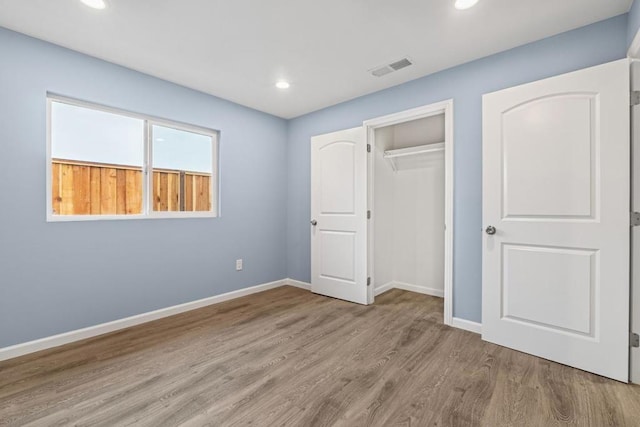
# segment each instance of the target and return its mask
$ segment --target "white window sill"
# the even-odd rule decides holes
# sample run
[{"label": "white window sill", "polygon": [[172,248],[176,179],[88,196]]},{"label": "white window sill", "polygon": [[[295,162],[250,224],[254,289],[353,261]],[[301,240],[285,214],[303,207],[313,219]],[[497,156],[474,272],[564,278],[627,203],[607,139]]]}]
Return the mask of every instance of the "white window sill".
[{"label": "white window sill", "polygon": [[130,215],[55,215],[53,214],[47,215],[46,222],[71,222],[94,221],[117,220],[135,220],[158,219],[175,219],[198,218],[215,218],[219,216],[213,212],[156,212],[145,215],[146,214]]}]

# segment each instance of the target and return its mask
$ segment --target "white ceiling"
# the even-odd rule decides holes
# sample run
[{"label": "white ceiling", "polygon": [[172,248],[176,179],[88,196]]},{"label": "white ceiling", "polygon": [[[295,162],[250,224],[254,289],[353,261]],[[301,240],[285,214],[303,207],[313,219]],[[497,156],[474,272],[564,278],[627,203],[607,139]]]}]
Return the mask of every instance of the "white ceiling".
[{"label": "white ceiling", "polygon": [[[453,7],[453,0],[107,0],[109,7],[102,11],[90,9],[76,0],[0,0],[0,25],[63,46],[285,118],[294,117],[494,53],[627,12],[633,0],[482,0],[472,9],[460,11]],[[368,70],[406,56],[415,61],[413,66],[379,78],[369,75]],[[289,79],[292,88],[285,91],[274,88],[277,79]]]}]

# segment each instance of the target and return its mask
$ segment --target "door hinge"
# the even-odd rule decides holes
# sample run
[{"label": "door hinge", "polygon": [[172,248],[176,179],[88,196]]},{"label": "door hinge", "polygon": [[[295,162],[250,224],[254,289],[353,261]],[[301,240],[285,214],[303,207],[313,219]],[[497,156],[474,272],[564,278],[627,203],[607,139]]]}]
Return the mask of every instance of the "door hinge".
[{"label": "door hinge", "polygon": [[630,225],[631,227],[640,226],[640,212],[631,212],[630,215]]},{"label": "door hinge", "polygon": [[367,219],[371,219],[371,212],[369,209],[367,212]]},{"label": "door hinge", "polygon": [[640,336],[636,333],[630,333],[630,347],[632,347],[636,348],[640,347]]},{"label": "door hinge", "polygon": [[371,151],[371,145],[369,144],[367,144],[367,152],[370,153]]},{"label": "door hinge", "polygon": [[640,91],[632,91],[630,94],[630,104],[631,106],[635,106],[640,104]]},{"label": "door hinge", "polygon": [[367,286],[370,286],[371,284],[371,278],[369,277],[367,277]]}]

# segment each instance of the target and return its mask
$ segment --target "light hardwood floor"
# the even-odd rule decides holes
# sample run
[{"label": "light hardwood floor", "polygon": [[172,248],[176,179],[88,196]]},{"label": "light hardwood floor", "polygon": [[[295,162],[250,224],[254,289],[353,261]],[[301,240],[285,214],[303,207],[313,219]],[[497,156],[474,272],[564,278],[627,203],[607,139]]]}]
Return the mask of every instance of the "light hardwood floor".
[{"label": "light hardwood floor", "polygon": [[283,287],[58,348],[0,363],[0,425],[184,426],[282,426],[555,426],[640,426],[640,387],[623,384],[481,341],[478,335],[442,325],[442,299],[394,289],[376,298],[376,305],[366,307],[319,296],[300,289]]}]

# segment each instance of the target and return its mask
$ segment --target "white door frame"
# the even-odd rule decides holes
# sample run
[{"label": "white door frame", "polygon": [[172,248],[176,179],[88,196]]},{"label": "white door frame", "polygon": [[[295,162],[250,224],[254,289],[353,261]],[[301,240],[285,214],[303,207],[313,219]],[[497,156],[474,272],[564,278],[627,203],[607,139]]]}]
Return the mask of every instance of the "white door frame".
[{"label": "white door frame", "polygon": [[[454,164],[453,157],[454,149],[453,126],[453,99],[443,101],[364,121],[363,125],[366,131],[367,143],[375,148],[375,130],[381,128],[441,114],[445,114],[445,224],[444,289],[444,322],[447,326],[452,324],[453,314],[453,297],[452,293],[453,287],[453,212]],[[368,223],[368,271],[371,282],[375,284],[374,271],[374,232],[375,211]],[[374,165],[373,156],[368,155],[368,209],[373,209],[374,203]],[[368,286],[368,304],[374,303],[374,286]]]},{"label": "white door frame", "polygon": [[[630,297],[630,333],[640,333],[640,230],[636,227],[631,227],[631,274]],[[636,168],[640,167],[640,121],[638,117],[640,106],[632,106],[630,115],[631,127],[631,211],[640,211],[640,173],[636,173]],[[640,385],[640,348],[630,347],[630,381]],[[631,58],[630,65],[631,87],[632,91],[640,90],[640,60]],[[638,34],[634,40],[637,44],[640,51],[640,38]]]},{"label": "white door frame", "polygon": [[[630,307],[631,333],[640,333],[640,239],[638,239],[639,230],[631,227],[631,274]],[[632,165],[631,169],[632,181],[631,186],[632,190],[631,199],[632,211],[638,211],[640,207],[640,174],[635,173],[635,169],[640,166],[640,122],[635,118],[634,110],[640,107],[635,106],[631,111],[631,147]],[[636,34],[628,50],[627,55],[630,60],[631,91],[640,90],[640,80],[634,77],[640,74],[640,29]],[[630,381],[640,385],[640,349],[630,347]]]}]

